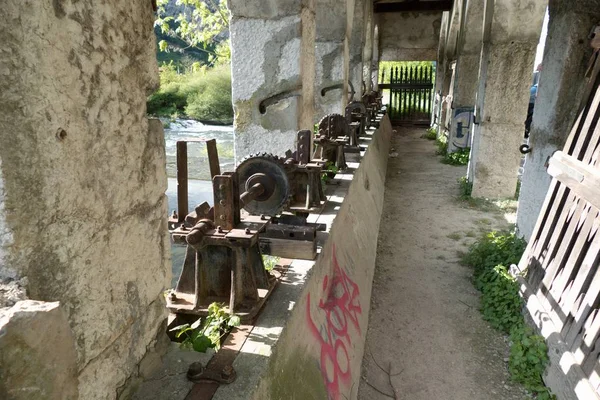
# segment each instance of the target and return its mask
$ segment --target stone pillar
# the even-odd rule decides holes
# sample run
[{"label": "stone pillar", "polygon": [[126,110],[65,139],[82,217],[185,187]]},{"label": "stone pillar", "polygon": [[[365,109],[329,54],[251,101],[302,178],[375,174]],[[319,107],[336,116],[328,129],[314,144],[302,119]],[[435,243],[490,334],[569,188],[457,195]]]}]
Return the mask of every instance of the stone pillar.
[{"label": "stone pillar", "polygon": [[379,65],[380,57],[380,29],[378,21],[378,18],[376,18],[376,24],[374,29],[373,42],[373,52],[371,62],[371,82],[372,90],[378,90]]},{"label": "stone pillar", "polygon": [[343,113],[346,103],[348,88],[347,78],[348,62],[347,52],[348,44],[347,31],[348,7],[347,0],[316,0],[316,33],[315,56],[316,63],[315,88],[315,110],[314,121],[317,122],[324,116],[331,113]]},{"label": "stone pillar", "polygon": [[562,150],[576,117],[584,87],[584,77],[592,51],[587,37],[594,26],[600,22],[600,0],[550,0],[548,34],[542,64],[542,68],[534,110],[529,142],[532,152],[527,155],[522,181],[517,218],[517,226],[521,235],[529,240],[551,180],[545,168],[546,159],[556,150]]},{"label": "stone pillar", "polygon": [[[0,24],[0,102],[2,109],[0,124],[1,193],[0,198],[0,287],[10,278],[19,279],[31,301],[59,302],[74,339],[78,388],[80,399],[113,399],[121,388],[139,376],[138,365],[157,337],[165,334],[167,316],[163,294],[171,282],[170,241],[168,236],[164,134],[160,121],[146,119],[146,97],[158,87],[153,5],[147,0],[63,1],[3,0]],[[53,347],[56,338],[48,338],[47,346],[34,356],[54,357],[63,347]],[[38,341],[51,334],[42,324],[27,327],[34,330]],[[24,375],[40,373],[33,364],[19,372]],[[69,339],[64,333],[65,346]]]},{"label": "stone pillar", "polygon": [[372,89],[371,73],[373,54],[373,46],[375,25],[373,7],[373,3],[369,1],[365,1],[365,15],[366,23],[363,54],[363,70],[362,79],[365,85],[365,91],[369,93]]},{"label": "stone pillar", "polygon": [[465,0],[466,4],[463,28],[459,38],[459,45],[456,68],[456,75],[454,85],[454,96],[453,98],[455,107],[462,107],[469,106],[474,107],[478,85],[478,78],[480,61],[482,44],[483,18],[484,4],[479,0]]},{"label": "stone pillar", "polygon": [[363,93],[363,53],[366,25],[366,3],[371,3],[364,0],[355,0],[353,16],[348,19],[348,27],[351,27],[349,47],[349,75],[350,81],[354,90],[354,100],[360,100]]},{"label": "stone pillar", "polygon": [[483,43],[475,117],[477,123],[472,140],[471,160],[469,168],[472,179],[474,197],[500,198],[512,197],[516,189],[518,170],[521,158],[519,147],[522,142],[536,49],[539,39],[546,6],[546,1],[524,2],[516,2],[512,0],[486,0],[484,12],[484,26]]},{"label": "stone pillar", "polygon": [[457,125],[454,121],[454,115],[457,109],[465,110],[461,115],[461,119],[472,120],[472,112],[466,110],[474,110],[478,85],[482,40],[484,3],[480,0],[464,0],[463,7],[464,16],[461,24],[462,28],[459,37],[455,70],[455,76],[453,84],[452,113],[450,127],[449,151],[455,150],[459,147],[470,147],[470,138],[474,128],[473,124],[468,130],[457,132]]},{"label": "stone pillar", "polygon": [[434,90],[434,101],[432,113],[432,120],[431,124],[436,128],[440,135],[442,131],[442,94],[444,91],[444,81],[446,74],[445,72],[447,68],[446,51],[446,41],[448,33],[449,16],[449,12],[443,12],[441,21],[439,42],[437,55]]},{"label": "stone pillar", "polygon": [[314,76],[315,54],[314,44],[315,32],[315,0],[276,2],[256,0],[228,0],[228,6],[231,12],[230,28],[232,51],[232,93],[234,110],[235,156],[238,161],[249,154],[265,151],[280,155],[293,148],[297,132],[301,129],[312,129],[313,123]]}]

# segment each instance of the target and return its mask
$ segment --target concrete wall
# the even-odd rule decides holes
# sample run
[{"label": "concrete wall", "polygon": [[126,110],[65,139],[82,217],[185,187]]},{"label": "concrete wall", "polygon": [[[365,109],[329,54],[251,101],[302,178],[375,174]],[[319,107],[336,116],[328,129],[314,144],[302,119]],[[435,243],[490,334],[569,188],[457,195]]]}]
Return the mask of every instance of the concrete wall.
[{"label": "concrete wall", "polygon": [[[351,18],[354,12],[354,0],[316,0],[316,21],[315,66],[316,70],[315,77],[315,108],[314,123],[318,122],[323,116],[332,113],[343,114],[348,91],[349,47],[352,26]],[[323,96],[321,92],[324,88],[342,84],[341,88],[329,91]]]},{"label": "concrete wall", "polygon": [[384,13],[378,14],[380,30],[379,34],[380,38],[380,59],[383,61],[428,61],[435,60],[437,52],[440,35],[442,12],[423,12],[421,13]]},{"label": "concrete wall", "polygon": [[533,151],[527,155],[521,188],[517,218],[517,226],[520,234],[528,240],[531,235],[551,180],[546,170],[545,163],[555,150],[562,149],[575,119],[584,89],[585,76],[592,50],[587,37],[593,26],[600,21],[600,0],[582,0],[576,1],[552,0],[548,3],[550,16],[546,44],[534,112],[529,142]]},{"label": "concrete wall", "polygon": [[[383,208],[384,187],[391,133],[391,125],[386,117],[370,143],[367,151],[353,177],[348,189],[337,190],[328,203],[339,208],[326,243],[316,262],[309,271],[305,282],[300,277],[299,268],[289,270],[284,283],[271,297],[234,364],[239,376],[234,384],[221,386],[215,396],[215,400],[254,399],[258,400],[279,399],[356,399],[366,336],[380,220]],[[295,297],[286,297],[283,292],[293,292]],[[343,182],[347,182],[345,174]]]},{"label": "concrete wall", "polygon": [[[235,153],[238,160],[250,154],[269,149],[276,154],[283,155],[288,149],[293,148],[298,129],[312,129],[314,87],[315,49],[314,43],[315,31],[315,0],[303,1],[297,0],[285,2],[268,1],[228,0],[228,6],[231,12],[230,28],[232,47],[232,91],[234,111]],[[261,110],[260,105],[266,99],[274,99],[265,109]]]},{"label": "concrete wall", "polygon": [[2,5],[3,17],[0,21],[0,103],[3,107],[0,122],[1,195],[0,218],[1,278],[27,278],[27,294],[31,299],[51,302],[59,301],[68,320],[75,340],[79,397],[87,399],[113,399],[129,377],[138,373],[137,365],[153,343],[165,317],[163,291],[170,281],[169,241],[165,217],[167,213],[164,138],[160,121],[149,124],[146,118],[146,96],[158,85],[152,5],[149,0],[61,1],[6,0]]}]

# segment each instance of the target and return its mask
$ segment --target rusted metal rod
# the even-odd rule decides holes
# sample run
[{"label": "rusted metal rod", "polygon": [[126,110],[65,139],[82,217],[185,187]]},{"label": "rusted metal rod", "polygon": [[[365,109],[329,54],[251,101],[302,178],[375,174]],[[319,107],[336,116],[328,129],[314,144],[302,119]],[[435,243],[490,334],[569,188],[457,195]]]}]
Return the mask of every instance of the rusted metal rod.
[{"label": "rusted metal rod", "polygon": [[263,194],[265,190],[264,186],[260,183],[256,183],[246,191],[240,195],[240,204],[241,208],[244,208],[246,204],[254,200],[259,196]]}]

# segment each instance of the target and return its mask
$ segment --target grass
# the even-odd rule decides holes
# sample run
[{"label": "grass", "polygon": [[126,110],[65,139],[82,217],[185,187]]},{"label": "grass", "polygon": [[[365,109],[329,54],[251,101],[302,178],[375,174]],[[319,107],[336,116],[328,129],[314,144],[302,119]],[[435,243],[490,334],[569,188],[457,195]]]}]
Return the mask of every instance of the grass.
[{"label": "grass", "polygon": [[468,165],[470,153],[470,148],[466,148],[450,153],[445,153],[443,159],[442,157],[442,162],[449,165],[460,166]]},{"label": "grass", "polygon": [[454,233],[450,233],[452,234],[447,235],[448,238],[456,241],[461,239],[462,237],[462,235],[460,233],[456,232]]},{"label": "grass", "polygon": [[430,128],[420,137],[429,140],[436,140],[437,138],[437,133],[436,129],[432,128]]}]

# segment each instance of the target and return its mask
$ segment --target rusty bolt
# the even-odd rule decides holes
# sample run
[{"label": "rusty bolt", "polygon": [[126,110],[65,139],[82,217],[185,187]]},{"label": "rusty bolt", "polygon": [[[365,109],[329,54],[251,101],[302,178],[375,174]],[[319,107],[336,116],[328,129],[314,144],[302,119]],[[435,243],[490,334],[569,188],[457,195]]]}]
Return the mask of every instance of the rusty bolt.
[{"label": "rusty bolt", "polygon": [[223,231],[222,227],[221,226],[217,226],[217,231],[218,233],[222,233]]},{"label": "rusty bolt", "polygon": [[170,300],[172,301],[176,301],[177,299],[177,297],[175,293],[173,292],[171,292],[169,296]]},{"label": "rusty bolt", "polygon": [[224,367],[221,373],[222,378],[226,379],[231,377],[233,373],[233,368],[230,364],[229,366]]},{"label": "rusty bolt", "polygon": [[220,200],[219,203],[221,206],[225,206],[226,203],[225,200]]},{"label": "rusty bolt", "polygon": [[180,228],[182,231],[186,231],[187,229],[187,227],[186,226],[182,224],[180,227]]},{"label": "rusty bolt", "polygon": [[219,218],[219,219],[224,220],[225,220],[225,216],[224,215],[220,215]]},{"label": "rusty bolt", "polygon": [[261,214],[260,217],[261,220],[266,220],[267,219],[265,215],[263,214]]},{"label": "rusty bolt", "polygon": [[246,228],[245,231],[246,234],[251,234],[251,232],[249,228]]},{"label": "rusty bolt", "polygon": [[224,184],[220,184],[219,187],[220,190],[224,190],[225,189],[225,185]]}]

